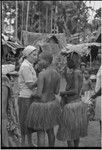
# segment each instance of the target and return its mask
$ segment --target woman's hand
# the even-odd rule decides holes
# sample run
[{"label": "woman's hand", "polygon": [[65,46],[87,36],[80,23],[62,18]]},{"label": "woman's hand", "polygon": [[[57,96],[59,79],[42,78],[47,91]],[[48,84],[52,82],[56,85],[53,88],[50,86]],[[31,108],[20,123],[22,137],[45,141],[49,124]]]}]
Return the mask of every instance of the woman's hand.
[{"label": "woman's hand", "polygon": [[68,97],[66,93],[64,92],[60,92],[60,96],[61,96],[63,100],[66,100]]},{"label": "woman's hand", "polygon": [[32,98],[39,100],[41,100],[41,97],[37,94],[32,94],[31,97]]}]

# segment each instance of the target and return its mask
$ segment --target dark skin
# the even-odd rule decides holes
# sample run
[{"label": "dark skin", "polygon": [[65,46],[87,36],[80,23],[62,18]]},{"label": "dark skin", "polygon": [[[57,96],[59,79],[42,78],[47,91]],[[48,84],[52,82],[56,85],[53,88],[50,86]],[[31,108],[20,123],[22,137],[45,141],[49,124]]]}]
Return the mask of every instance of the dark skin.
[{"label": "dark skin", "polygon": [[[70,95],[71,94],[75,95],[78,94],[78,90],[79,84],[78,79],[79,81],[79,72],[77,71],[75,71],[75,89],[68,91],[66,91],[66,95]],[[79,138],[73,141],[74,142],[70,141],[67,141],[68,146],[72,147],[75,146],[73,147],[78,147],[79,145]]]},{"label": "dark skin", "polygon": [[[73,63],[68,60],[70,64],[70,66],[71,68],[69,69],[73,69],[72,70],[74,73],[74,79],[75,85],[73,89],[71,90],[69,89],[68,91],[60,92],[60,95],[65,98],[64,100],[69,96],[71,96],[72,94],[72,96],[80,94],[78,93],[79,91],[78,90],[82,83],[82,76],[81,72],[77,69],[79,65],[79,61],[80,63],[78,55],[75,54],[73,58],[74,58],[73,64],[71,64]],[[68,147],[78,147],[79,145],[80,136],[78,139],[70,141],[67,141]],[[68,78],[67,74],[66,73],[65,77],[68,84],[70,81],[69,82],[67,78]],[[62,99],[63,101],[63,98]]]},{"label": "dark skin", "polygon": [[[66,96],[71,95],[79,94],[78,93],[78,80],[80,77],[80,71],[78,70],[77,69],[79,65],[79,58],[77,54],[73,54],[73,62],[70,61],[70,57],[69,60],[67,57],[67,65],[71,70],[72,67],[72,69],[75,73],[74,72],[75,85],[75,89],[66,91],[60,93],[60,96],[68,95]],[[68,81],[69,79],[67,72],[67,67],[65,69],[65,75],[64,73],[65,77],[67,83],[71,81]],[[70,63],[70,68],[69,66]]]},{"label": "dark skin", "polygon": [[[45,67],[46,65],[45,70],[45,71],[40,72],[38,78],[37,90],[37,94],[33,96],[37,96],[39,97],[38,99],[39,101],[43,101],[43,97],[42,95],[46,94],[48,91],[49,90],[44,87],[49,86],[50,86],[49,83],[49,78],[50,74],[49,73],[48,66],[49,68],[50,64],[47,60],[46,63]],[[37,140],[38,144],[36,144],[40,147],[44,147],[45,145],[45,131],[41,130],[37,131]],[[48,136],[48,140],[49,144],[50,147],[54,147],[55,143],[55,139],[54,130],[52,127],[52,129],[48,129],[46,132]],[[54,86],[54,94],[58,94],[60,86],[60,79],[56,80],[58,81],[54,81],[56,82],[56,86]],[[42,57],[41,59],[40,59],[42,63],[43,61]],[[49,76],[47,76],[48,74],[49,74]],[[42,90],[45,89],[44,91]],[[44,92],[45,90],[45,94]]]},{"label": "dark skin", "polygon": [[79,85],[78,87],[79,83],[78,85],[79,76],[79,72],[77,71],[75,71],[74,77],[75,75],[74,79],[75,77],[75,89],[67,91],[60,92],[60,96],[61,96],[64,97],[62,96],[68,97],[66,96],[74,95],[78,94],[78,89]]}]

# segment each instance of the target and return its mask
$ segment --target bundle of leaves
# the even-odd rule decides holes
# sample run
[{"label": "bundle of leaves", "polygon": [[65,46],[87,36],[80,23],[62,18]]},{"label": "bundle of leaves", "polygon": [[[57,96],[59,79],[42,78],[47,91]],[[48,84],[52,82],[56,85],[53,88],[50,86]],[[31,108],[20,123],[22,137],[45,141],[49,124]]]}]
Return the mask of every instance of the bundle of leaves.
[{"label": "bundle of leaves", "polygon": [[64,69],[66,65],[66,57],[65,57],[60,54],[58,54],[55,58],[53,64],[54,68],[61,74],[59,75],[63,75]]}]

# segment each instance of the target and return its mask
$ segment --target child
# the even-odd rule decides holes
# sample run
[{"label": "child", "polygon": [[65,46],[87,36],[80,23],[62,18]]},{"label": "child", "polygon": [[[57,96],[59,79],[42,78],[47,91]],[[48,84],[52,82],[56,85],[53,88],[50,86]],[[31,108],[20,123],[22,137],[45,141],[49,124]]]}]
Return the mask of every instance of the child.
[{"label": "child", "polygon": [[90,79],[90,75],[89,70],[85,70],[84,74],[83,85],[81,91],[81,95],[85,95],[85,92],[92,90],[92,83]]},{"label": "child", "polygon": [[82,72],[83,75],[86,69],[86,65],[83,61],[80,66],[80,68]]},{"label": "child", "polygon": [[95,91],[96,79],[96,75],[92,74],[90,77],[90,79],[92,83],[92,90]]},{"label": "child", "polygon": [[85,70],[84,75],[83,85],[82,88],[81,92],[81,96],[83,96],[82,99],[84,99],[84,103],[86,101],[88,104],[88,118],[90,121],[94,119],[95,113],[95,103],[94,102],[88,103],[88,101],[93,93],[94,93],[94,88],[92,80],[91,81],[89,70]]}]

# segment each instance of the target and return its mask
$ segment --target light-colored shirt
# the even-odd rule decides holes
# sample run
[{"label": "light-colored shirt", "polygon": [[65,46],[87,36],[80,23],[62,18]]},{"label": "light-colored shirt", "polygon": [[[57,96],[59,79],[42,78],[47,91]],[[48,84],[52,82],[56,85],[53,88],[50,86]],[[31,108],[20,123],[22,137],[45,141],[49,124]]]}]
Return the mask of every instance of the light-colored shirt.
[{"label": "light-colored shirt", "polygon": [[97,74],[96,84],[95,91],[96,93],[101,87],[101,77],[102,65],[101,64],[101,68],[100,66],[98,73]]},{"label": "light-colored shirt", "polygon": [[19,71],[19,79],[18,77],[19,86],[20,90],[19,97],[23,97],[28,98],[32,95],[33,91],[34,90],[29,89],[27,85],[25,84],[28,83],[35,83],[37,79],[35,70],[34,70],[33,66],[29,61],[25,59],[22,63]]}]

